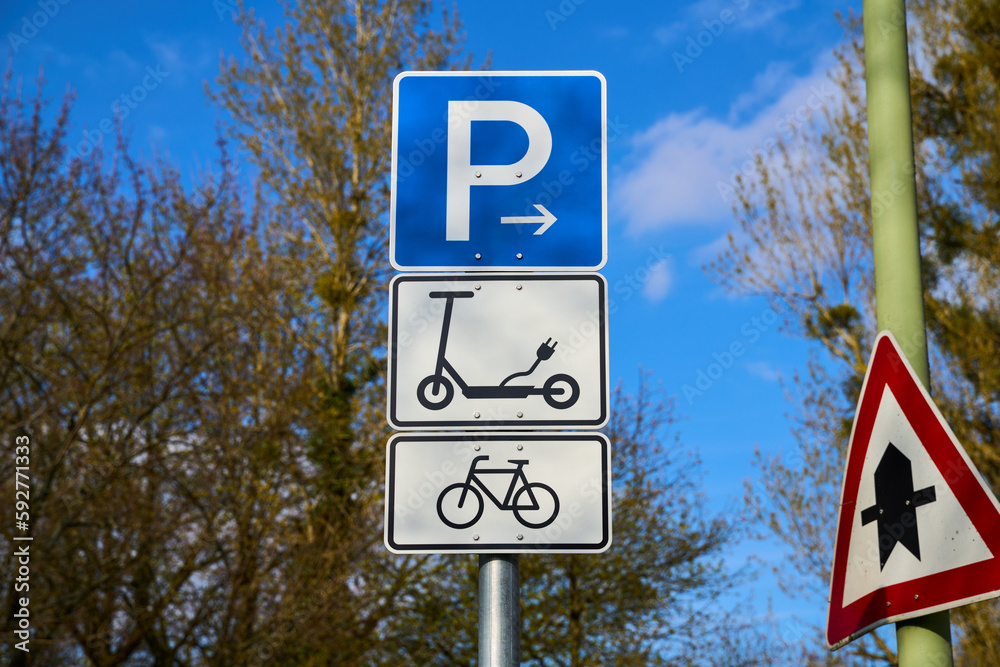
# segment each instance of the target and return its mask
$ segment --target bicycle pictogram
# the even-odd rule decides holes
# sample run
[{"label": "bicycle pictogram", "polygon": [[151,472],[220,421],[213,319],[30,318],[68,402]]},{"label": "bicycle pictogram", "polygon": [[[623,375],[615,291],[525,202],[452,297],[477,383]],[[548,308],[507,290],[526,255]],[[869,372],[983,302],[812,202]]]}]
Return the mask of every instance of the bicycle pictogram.
[{"label": "bicycle pictogram", "polygon": [[[521,524],[530,528],[543,528],[553,522],[559,512],[559,499],[554,490],[546,484],[528,481],[523,469],[529,460],[507,460],[517,468],[477,468],[479,462],[489,460],[488,454],[473,459],[465,482],[452,484],[442,491],[437,501],[437,513],[443,523],[455,529],[466,528],[476,523],[483,514],[485,504],[483,492],[498,509],[512,512]],[[490,474],[508,474],[513,476],[502,501],[494,495],[479,476]]]}]

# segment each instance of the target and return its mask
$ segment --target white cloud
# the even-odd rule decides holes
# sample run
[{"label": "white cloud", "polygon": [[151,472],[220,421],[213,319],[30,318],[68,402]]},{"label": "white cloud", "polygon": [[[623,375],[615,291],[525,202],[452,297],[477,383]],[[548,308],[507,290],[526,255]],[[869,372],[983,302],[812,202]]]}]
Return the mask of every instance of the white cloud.
[{"label": "white cloud", "polygon": [[184,42],[174,39],[161,39],[151,36],[147,36],[145,42],[155,58],[155,63],[172,76],[176,82],[183,82],[189,74],[199,77],[210,71],[217,62],[215,54],[217,49],[203,38],[189,42]]},{"label": "white cloud", "polygon": [[[790,76],[782,64],[774,64],[756,77],[749,90],[736,98],[726,120],[711,117],[703,110],[672,112],[631,139],[632,150],[616,180],[611,195],[611,208],[624,220],[630,232],[637,233],[677,225],[720,224],[730,217],[730,203],[726,189],[738,170],[753,172],[753,155],[760,154],[766,157],[779,139],[788,139],[792,125],[807,121],[811,114],[839,98],[839,92],[826,76],[834,61],[829,53],[815,61],[809,74],[799,77]],[[759,107],[748,118],[742,118],[749,107]]]},{"label": "white cloud", "polygon": [[708,243],[695,248],[690,251],[687,257],[688,263],[695,266],[702,266],[718,258],[720,254],[730,247],[729,239],[727,234],[723,234],[712,241]]},{"label": "white cloud", "polygon": [[113,71],[117,70],[132,73],[141,70],[142,65],[129,54],[123,50],[115,48],[108,54],[108,61]]},{"label": "white cloud", "polygon": [[656,28],[653,33],[654,38],[662,45],[667,46],[682,38],[689,29],[688,22],[684,21],[677,21],[668,25]]},{"label": "white cloud", "polygon": [[[782,14],[796,8],[800,5],[799,0],[774,0],[772,1],[755,3],[756,7],[748,6],[746,13],[746,19],[736,28],[752,31],[764,27],[774,27],[775,19]],[[743,3],[748,0],[739,0]]]},{"label": "white cloud", "polygon": [[656,43],[663,47],[675,48],[689,38],[697,39],[697,33],[705,31],[730,30],[738,32],[753,32],[764,29],[774,32],[781,32],[783,25],[778,17],[786,12],[796,8],[801,4],[800,0],[697,0],[681,9],[681,18],[665,26],[655,28],[652,33]]},{"label": "white cloud", "polygon": [[152,38],[147,38],[146,41],[149,48],[153,53],[159,63],[167,70],[173,72],[182,69],[186,63],[186,58],[183,57],[183,49],[179,41],[174,40],[170,41],[159,41]]},{"label": "white cloud", "polygon": [[757,377],[767,382],[777,382],[781,380],[781,375],[780,370],[775,367],[770,363],[765,361],[757,361],[753,362],[748,362],[744,364],[745,369],[752,375]]},{"label": "white cloud", "polygon": [[650,267],[649,272],[649,276],[643,286],[642,294],[648,300],[653,303],[658,303],[664,300],[668,295],[674,283],[673,266],[673,261],[669,258],[660,260]]},{"label": "white cloud", "polygon": [[735,123],[744,114],[751,111],[760,104],[772,101],[774,96],[785,88],[789,79],[795,77],[791,74],[792,68],[792,63],[783,61],[775,61],[768,64],[767,68],[754,77],[751,89],[738,95],[730,106],[728,118],[729,123]]}]

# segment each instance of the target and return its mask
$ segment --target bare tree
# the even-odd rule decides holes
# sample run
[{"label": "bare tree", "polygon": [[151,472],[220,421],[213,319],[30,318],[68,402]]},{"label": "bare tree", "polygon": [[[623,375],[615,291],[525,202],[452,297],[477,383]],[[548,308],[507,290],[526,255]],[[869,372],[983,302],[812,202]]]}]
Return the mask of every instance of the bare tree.
[{"label": "bare tree", "polygon": [[[403,69],[439,69],[451,67],[458,53],[458,23],[446,11],[438,28],[431,3],[423,0],[306,0],[286,5],[286,23],[271,30],[241,5],[238,17],[246,59],[223,61],[216,86],[208,94],[231,116],[230,133],[246,147],[272,205],[292,263],[300,278],[298,289],[317,315],[308,333],[323,361],[315,400],[321,408],[309,436],[307,459],[312,473],[306,482],[310,508],[304,533],[288,537],[296,541],[287,592],[282,596],[279,627],[290,629],[277,654],[284,662],[366,664],[373,646],[384,642],[385,625],[404,593],[420,581],[422,559],[395,558],[381,545],[382,488],[386,426],[384,415],[384,327],[382,313],[390,268],[387,259],[392,80]],[[309,628],[307,640],[291,628]]]},{"label": "bare tree", "polygon": [[[247,216],[223,156],[221,181],[186,193],[177,174],[163,164],[154,169],[134,164],[121,143],[107,166],[100,152],[66,163],[65,134],[69,101],[51,130],[43,128],[41,91],[30,109],[7,75],[0,113],[0,262],[3,266],[0,364],[3,438],[24,434],[31,439],[32,578],[33,664],[136,664],[149,661],[189,664],[250,664],[241,654],[266,625],[261,602],[281,594],[272,581],[287,554],[281,522],[298,520],[303,513],[294,502],[305,444],[301,432],[310,426],[309,401],[316,383],[301,336],[293,329],[300,307],[286,295],[292,283],[268,254],[266,230]],[[6,577],[5,608],[13,614],[13,577]],[[15,663],[27,656],[15,651],[7,656]],[[4,474],[5,491],[14,476]],[[0,464],[9,473],[12,459]]]},{"label": "bare tree", "polygon": [[[740,231],[730,236],[729,248],[708,268],[712,276],[734,291],[761,294],[787,308],[786,330],[816,342],[816,351],[794,394],[806,397],[799,405],[798,450],[793,456],[762,454],[758,460],[763,482],[747,492],[760,520],[791,547],[798,577],[792,587],[823,601],[828,584],[835,516],[847,438],[875,330],[870,207],[891,205],[892,193],[869,193],[860,19],[853,16],[844,21],[847,37],[831,75],[841,92],[840,103],[779,147],[774,156],[760,157],[755,173],[741,180],[735,208]],[[911,54],[911,76],[919,215],[921,226],[926,310],[930,336],[935,398],[975,462],[995,487],[1000,485],[996,449],[1000,411],[1000,384],[995,362],[1000,343],[996,297],[998,246],[997,133],[995,95],[997,88],[997,2],[957,0],[945,3],[911,3]],[[1000,659],[986,643],[974,641],[981,614],[994,615],[992,602],[957,612],[958,655],[990,665]],[[814,655],[815,664],[896,664],[891,647],[876,633],[829,657]]]},{"label": "bare tree", "polygon": [[[723,567],[724,552],[741,537],[739,515],[722,516],[707,512],[699,483],[700,462],[695,454],[684,447],[674,430],[673,402],[665,400],[644,381],[636,396],[616,389],[608,432],[613,460],[613,545],[603,554],[524,554],[520,560],[521,589],[522,663],[537,666],[712,664],[733,654],[724,652],[723,639],[733,640],[728,649],[747,646],[746,623],[738,620],[741,595],[732,589],[747,580],[742,570]],[[394,640],[385,664],[473,666],[477,647],[477,559],[473,556],[436,557],[418,598],[395,621]]]}]

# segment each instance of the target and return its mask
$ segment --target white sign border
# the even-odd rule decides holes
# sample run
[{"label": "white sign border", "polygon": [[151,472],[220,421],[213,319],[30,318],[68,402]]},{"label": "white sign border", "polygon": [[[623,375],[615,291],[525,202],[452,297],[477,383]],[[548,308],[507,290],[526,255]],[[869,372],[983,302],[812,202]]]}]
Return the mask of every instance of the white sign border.
[{"label": "white sign border", "polygon": [[[482,431],[506,428],[560,430],[597,430],[605,427],[610,418],[609,318],[608,309],[608,285],[605,277],[598,273],[537,273],[416,273],[398,274],[391,279],[389,288],[386,393],[387,397],[386,418],[391,428],[401,431],[426,430],[443,430]],[[589,421],[569,420],[536,420],[530,419],[478,421],[474,419],[455,421],[397,421],[395,417],[397,383],[395,379],[397,367],[396,356],[396,309],[398,301],[396,297],[396,286],[403,281],[422,281],[429,282],[441,280],[475,283],[496,280],[515,282],[527,282],[545,280],[596,280],[599,288],[599,321],[601,325],[600,359],[601,385],[601,414],[598,419]]]},{"label": "white sign border", "polygon": [[[608,258],[608,246],[607,109],[607,83],[604,75],[595,70],[547,70],[517,71],[504,70],[500,71],[404,71],[396,76],[393,83],[393,97],[391,149],[389,260],[394,269],[405,272],[469,271],[599,271],[606,265]],[[415,265],[402,265],[396,262],[396,235],[395,231],[396,217],[398,110],[397,98],[400,81],[408,77],[503,77],[549,76],[596,76],[601,83],[601,139],[603,148],[601,157],[602,203],[602,255],[600,263],[595,266],[546,266],[521,263],[502,266],[496,265],[485,266],[476,264],[459,266]]]},{"label": "white sign border", "polygon": [[[504,432],[472,433],[451,432],[397,433],[389,438],[386,448],[386,474],[383,542],[389,551],[396,554],[523,553],[604,553],[612,546],[612,468],[610,440],[602,433],[590,431],[574,432],[548,432],[540,431],[518,432],[508,431]],[[559,547],[545,547],[515,542],[499,544],[484,544],[475,541],[464,544],[437,545],[433,544],[407,545],[395,544],[392,539],[394,522],[391,510],[395,502],[395,490],[392,485],[395,459],[394,451],[397,443],[409,441],[438,442],[442,441],[467,442],[486,442],[492,440],[538,442],[595,440],[602,444],[602,473],[605,483],[602,487],[603,536],[599,542],[593,545],[571,544]]]}]

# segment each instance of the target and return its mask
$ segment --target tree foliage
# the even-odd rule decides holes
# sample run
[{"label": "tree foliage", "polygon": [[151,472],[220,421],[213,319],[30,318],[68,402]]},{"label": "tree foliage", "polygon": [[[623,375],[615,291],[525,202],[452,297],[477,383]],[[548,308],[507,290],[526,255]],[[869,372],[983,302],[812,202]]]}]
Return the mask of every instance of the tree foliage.
[{"label": "tree foliage", "polygon": [[[698,458],[684,447],[671,429],[674,422],[672,403],[662,403],[645,382],[637,395],[626,395],[620,388],[615,392],[612,421],[607,428],[613,459],[613,545],[605,554],[528,554],[520,556],[521,634],[522,664],[534,666],[564,666],[713,664],[726,659],[720,649],[720,628],[734,634],[740,629],[734,609],[739,594],[724,604],[716,601],[745,579],[743,572],[724,567],[724,551],[736,541],[739,532],[737,518],[710,514],[698,485]],[[475,666],[477,645],[476,604],[478,562],[474,556],[445,556],[411,611],[398,619],[410,632],[401,634],[395,664]]]},{"label": "tree foliage", "polygon": [[[69,158],[65,143],[71,99],[48,126],[43,91],[30,100],[8,74],[0,101],[0,430],[4,443],[26,435],[31,444],[31,655],[0,645],[4,662],[39,665],[471,665],[476,663],[476,563],[468,557],[389,554],[382,545],[385,426],[384,323],[391,83],[398,70],[449,67],[458,53],[457,21],[435,22],[429,1],[304,1],[287,7],[288,23],[273,31],[241,8],[246,61],[225,60],[212,96],[229,115],[231,140],[247,148],[257,187],[249,193],[239,187],[223,140],[216,174],[190,185],[168,163],[138,164],[121,138],[112,153]],[[673,412],[642,394],[616,397],[610,433],[614,456],[614,545],[602,556],[526,556],[522,562],[525,660],[535,665],[702,664],[705,645],[734,627],[718,599],[740,580],[722,560],[738,520],[709,514],[697,486],[698,463],[669,431]],[[13,561],[3,561],[4,635],[16,627]],[[13,456],[0,461],[0,491],[13,498]],[[9,545],[11,526],[0,528]]]},{"label": "tree foliage", "polygon": [[381,548],[380,529],[384,447],[384,328],[381,309],[385,302],[389,157],[391,153],[392,79],[402,69],[448,69],[458,53],[458,24],[445,13],[440,28],[435,27],[431,1],[380,1],[306,0],[286,5],[286,24],[271,29],[241,4],[238,16],[246,58],[223,60],[212,98],[230,115],[229,133],[246,148],[287,244],[285,254],[294,258],[300,278],[299,289],[316,308],[323,334],[313,339],[327,361],[316,389],[323,419],[311,433],[308,456],[316,474],[307,492],[311,502],[309,532],[293,556],[294,588],[285,602],[288,626],[310,626],[310,639],[284,658],[298,664],[365,664],[398,598],[420,572],[413,563],[390,558]]},{"label": "tree foliage", "polygon": [[[106,164],[100,152],[65,164],[68,100],[52,129],[43,128],[41,90],[32,107],[7,77],[0,105],[0,243],[2,323],[0,330],[0,415],[5,443],[22,433],[31,439],[31,603],[33,664],[255,664],[252,654],[270,619],[262,600],[280,596],[282,564],[289,554],[284,525],[302,518],[288,498],[303,493],[303,455],[318,364],[296,324],[302,305],[289,298],[290,274],[267,253],[268,239],[258,220],[246,214],[224,157],[220,180],[187,192],[170,167],[148,168],[133,163],[123,143]],[[8,637],[14,624],[14,578],[5,559],[4,624]],[[13,457],[0,462],[5,493],[13,497]],[[17,650],[6,655],[15,665],[29,657]]]},{"label": "tree foliage", "polygon": [[[758,159],[756,172],[740,182],[735,208],[740,232],[729,236],[729,248],[708,268],[712,276],[736,292],[762,294],[788,308],[787,329],[816,342],[816,354],[799,383],[798,450],[794,455],[760,454],[758,460],[763,480],[747,494],[761,521],[790,546],[799,576],[786,583],[822,601],[828,585],[836,508],[848,435],[875,328],[870,207],[892,205],[892,193],[869,193],[864,95],[864,60],[859,17],[845,18],[846,38],[831,76],[842,94],[813,124],[800,128],[770,156]],[[998,280],[1000,192],[997,90],[1000,72],[998,3],[988,0],[956,0],[944,3],[910,2],[911,88],[923,277],[935,399],[972,458],[994,489],[1000,489],[997,447],[1000,401]],[[956,656],[967,664],[997,664],[996,641],[983,641],[984,630],[996,615],[995,603],[966,607],[953,615],[957,631]],[[896,664],[890,647],[877,633],[830,656],[808,649],[815,664]],[[903,29],[901,22],[880,29]]]}]

